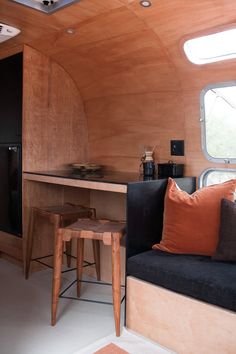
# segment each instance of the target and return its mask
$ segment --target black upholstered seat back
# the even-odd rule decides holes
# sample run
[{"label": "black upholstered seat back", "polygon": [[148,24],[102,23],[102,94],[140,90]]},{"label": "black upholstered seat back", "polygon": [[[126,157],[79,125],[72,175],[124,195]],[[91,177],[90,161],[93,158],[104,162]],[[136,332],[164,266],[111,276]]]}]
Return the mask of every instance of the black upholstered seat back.
[{"label": "black upholstered seat back", "polygon": [[[158,242],[161,240],[163,220],[164,200],[167,183],[167,179],[160,179],[158,180],[148,181],[132,183],[128,184],[127,197],[127,258],[144,251],[150,250],[153,244]],[[175,179],[180,188],[191,194],[196,190],[196,178],[192,177],[187,177],[185,178],[179,178]]]}]

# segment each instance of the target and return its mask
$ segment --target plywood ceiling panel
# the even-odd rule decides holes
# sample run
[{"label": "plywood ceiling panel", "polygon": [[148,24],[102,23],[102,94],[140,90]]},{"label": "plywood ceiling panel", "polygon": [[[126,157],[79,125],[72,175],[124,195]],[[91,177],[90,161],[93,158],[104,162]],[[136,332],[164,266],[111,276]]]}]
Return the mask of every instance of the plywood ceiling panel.
[{"label": "plywood ceiling panel", "polygon": [[[230,1],[210,0],[188,1],[180,0],[174,1],[170,0],[164,1],[154,1],[151,8],[145,9],[148,11],[143,11],[141,7],[135,1],[130,5],[130,9],[152,30],[162,42],[166,50],[167,57],[171,60],[177,71],[185,89],[189,89],[193,85],[196,87],[195,79],[201,80],[203,87],[205,82],[209,75],[215,76],[216,70],[224,71],[227,70],[225,62],[221,63],[213,64],[209,66],[197,66],[190,63],[184,55],[182,46],[185,39],[200,35],[206,34],[221,30],[223,28],[236,27],[235,12],[236,14],[236,1]],[[233,66],[233,61],[231,61]]]},{"label": "plywood ceiling panel", "polygon": [[[67,52],[68,49],[75,49],[81,45],[91,43],[93,47],[98,42],[124,35],[125,34],[137,32],[146,28],[142,22],[133,14],[126,9],[123,8],[112,11],[108,14],[102,14],[83,22],[83,23],[72,26],[75,31],[75,34],[69,35],[63,31],[61,31],[59,36],[57,36],[56,42],[53,43],[53,38],[48,37],[48,43],[47,47],[50,55],[56,55],[60,51],[62,52],[63,50]],[[41,42],[36,43],[40,46],[43,41],[41,38]]]},{"label": "plywood ceiling panel", "polygon": [[[65,58],[65,50],[58,51],[55,46],[55,53],[50,54],[60,62],[64,62],[65,69],[73,76],[82,92],[88,92],[93,86],[98,88],[97,90],[99,95],[104,95],[104,91],[105,85],[109,91],[112,86],[116,86],[117,92],[145,92],[149,89],[154,90],[154,87],[145,88],[149,81],[155,81],[158,88],[163,91],[167,87],[171,90],[177,90],[178,86],[170,66],[166,60],[165,55],[153,32],[145,29],[138,32],[126,34],[98,42],[75,46],[71,51],[67,51],[67,58]],[[103,86],[103,90],[99,90],[99,85]],[[127,90],[126,85],[132,86]],[[139,71],[142,77],[138,76]],[[151,75],[151,80],[147,78]],[[111,90],[110,93],[115,93]]]},{"label": "plywood ceiling panel", "polygon": [[20,35],[9,42],[4,43],[0,48],[0,49],[14,46],[20,43],[32,44],[33,41],[38,38],[42,38],[42,40],[46,41],[50,35],[65,28],[76,25],[91,18],[115,9],[120,7],[123,5],[117,0],[102,0],[104,1],[96,0],[82,0],[78,3],[76,3],[50,15],[46,14],[7,0],[0,0],[0,21],[18,28],[22,31]]},{"label": "plywood ceiling panel", "polygon": [[[0,0],[0,20],[21,29],[22,33],[16,38],[1,44],[0,51],[24,43],[31,45],[49,55],[69,70],[73,76],[78,72],[75,78],[79,87],[84,87],[101,78],[105,72],[116,70],[118,74],[123,68],[123,62],[118,60],[115,66],[111,63],[115,53],[106,51],[103,57],[99,53],[99,47],[116,47],[117,52],[125,49],[121,40],[117,42],[117,38],[122,38],[126,35],[136,33],[137,39],[143,42],[143,48],[145,48],[145,42],[149,40],[150,34],[146,37],[141,34],[153,32],[153,52],[158,45],[167,63],[172,65],[181,75],[183,71],[195,72],[197,76],[199,69],[189,63],[184,57],[181,46],[181,40],[187,35],[200,31],[224,25],[235,23],[236,1],[204,0],[195,1],[173,0],[152,0],[152,6],[148,8],[141,7],[138,0],[82,0],[78,3],[67,7],[51,15],[47,15],[12,2],[8,0]],[[70,36],[64,31],[69,27],[75,28],[76,33]],[[86,63],[85,56],[86,54],[90,64]],[[80,47],[91,44],[91,48]],[[130,63],[135,65],[135,61],[131,58]],[[155,60],[159,62],[159,54]],[[73,59],[70,51],[75,54]],[[95,58],[89,59],[94,54]],[[152,51],[146,51],[152,55]],[[205,72],[201,67],[200,71]],[[104,41],[109,41],[105,45]],[[111,64],[111,69],[107,68]]]}]

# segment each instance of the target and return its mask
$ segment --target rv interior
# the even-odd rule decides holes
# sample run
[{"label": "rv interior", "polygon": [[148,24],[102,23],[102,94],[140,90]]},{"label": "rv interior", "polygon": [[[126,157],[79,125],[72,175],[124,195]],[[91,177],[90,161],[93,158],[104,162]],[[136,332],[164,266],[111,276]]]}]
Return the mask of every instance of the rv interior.
[{"label": "rv interior", "polygon": [[236,354],[236,110],[236,1],[229,0],[0,0],[0,323],[0,354],[7,354],[147,353],[207,354]]}]

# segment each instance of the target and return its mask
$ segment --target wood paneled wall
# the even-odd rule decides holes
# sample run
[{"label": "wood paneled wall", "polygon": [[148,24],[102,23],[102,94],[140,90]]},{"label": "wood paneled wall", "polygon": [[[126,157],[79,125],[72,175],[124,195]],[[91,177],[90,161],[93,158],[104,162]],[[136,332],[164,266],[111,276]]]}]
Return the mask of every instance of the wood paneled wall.
[{"label": "wood paneled wall", "polygon": [[[102,82],[96,82],[81,90],[85,103],[86,114],[88,118],[90,153],[91,159],[124,170],[138,170],[139,163],[142,147],[148,144],[157,145],[156,158],[157,162],[165,162],[171,159],[186,164],[185,174],[199,176],[204,169],[215,166],[228,168],[228,165],[210,163],[204,156],[201,149],[200,114],[200,93],[204,86],[210,83],[232,80],[236,79],[236,61],[232,60],[214,64],[199,66],[189,63],[184,55],[182,47],[185,38],[209,33],[234,26],[235,3],[231,2],[213,4],[208,1],[191,2],[187,4],[180,1],[153,2],[153,6],[145,11],[133,1],[131,7],[132,11],[147,25],[146,29],[111,39],[98,44],[106,58],[106,69]],[[185,157],[171,157],[170,152],[170,139],[185,139]],[[115,70],[119,62],[119,69]]]},{"label": "wood paneled wall", "polygon": [[[21,35],[10,41],[2,44],[2,51],[26,42],[63,66],[74,81],[81,95],[88,123],[89,145],[89,160],[104,164],[114,169],[134,171],[138,171],[143,145],[157,145],[156,160],[163,163],[171,158],[169,143],[170,139],[186,139],[186,155],[173,160],[186,163],[186,175],[199,175],[202,170],[213,165],[206,160],[201,150],[199,115],[199,95],[202,88],[207,84],[219,81],[235,80],[236,60],[230,60],[219,63],[200,66],[189,63],[182,50],[184,40],[198,35],[211,33],[220,29],[235,27],[236,4],[234,0],[225,1],[211,0],[187,1],[178,0],[152,1],[152,6],[148,8],[141,7],[138,0],[118,0],[110,1],[90,0],[82,1],[48,16],[5,0],[0,0],[3,5],[2,18],[5,22],[20,27],[22,31]],[[75,30],[75,34],[68,34],[66,30],[69,26]],[[60,102],[54,101],[54,113],[56,105]]]},{"label": "wood paneled wall", "polygon": [[87,125],[82,102],[76,86],[69,75],[64,70],[64,69],[44,55],[25,45],[24,52],[24,75],[23,80],[24,84],[23,105],[23,171],[29,171],[61,169],[68,167],[68,164],[87,159],[88,149],[88,142]]}]

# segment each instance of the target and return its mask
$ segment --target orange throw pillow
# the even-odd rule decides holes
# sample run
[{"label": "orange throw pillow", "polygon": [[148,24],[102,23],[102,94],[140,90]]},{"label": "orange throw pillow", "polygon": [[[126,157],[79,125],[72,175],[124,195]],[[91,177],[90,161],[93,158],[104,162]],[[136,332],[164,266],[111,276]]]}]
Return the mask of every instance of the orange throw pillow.
[{"label": "orange throw pillow", "polygon": [[206,255],[210,256],[215,253],[218,242],[218,238],[220,219],[220,207],[222,198],[228,199],[234,201],[234,194],[236,186],[236,179],[222,183],[201,188],[191,195],[184,191],[180,190],[173,179],[169,178],[165,196],[163,230],[161,244],[155,244],[152,248],[172,253],[183,254],[187,254]]}]

